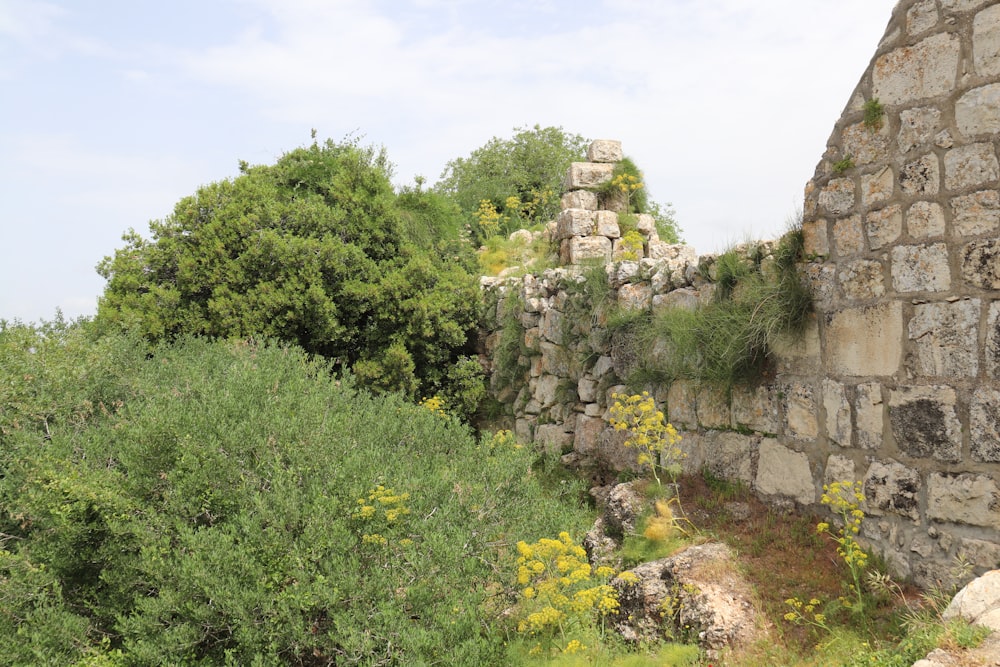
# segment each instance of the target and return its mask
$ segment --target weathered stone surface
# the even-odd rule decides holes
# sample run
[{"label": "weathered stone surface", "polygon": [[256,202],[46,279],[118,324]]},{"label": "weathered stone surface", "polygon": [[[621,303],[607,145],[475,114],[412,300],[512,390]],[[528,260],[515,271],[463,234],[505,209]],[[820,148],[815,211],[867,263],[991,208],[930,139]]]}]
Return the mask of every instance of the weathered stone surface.
[{"label": "weathered stone surface", "polygon": [[698,423],[705,428],[730,428],[732,418],[728,398],[724,390],[708,386],[698,389],[696,405]]},{"label": "weathered stone surface", "polygon": [[561,198],[561,209],[580,209],[594,211],[598,210],[598,198],[595,193],[587,190],[573,190],[563,194]]},{"label": "weathered stone surface", "polygon": [[658,294],[653,296],[652,303],[653,309],[681,308],[688,310],[694,310],[700,305],[700,299],[696,290],[692,289],[679,289],[670,291],[665,294]]},{"label": "weathered stone surface", "polygon": [[884,422],[884,407],[883,403],[881,385],[877,383],[863,383],[856,386],[855,403],[855,413],[856,417],[854,434],[856,446],[866,449],[878,449],[883,445]]},{"label": "weathered stone surface", "polygon": [[808,384],[800,382],[790,382],[783,387],[784,393],[785,435],[798,440],[809,440],[818,437],[818,422],[817,407],[814,388]]},{"label": "weathered stone surface", "polygon": [[[992,6],[978,13],[973,22],[973,59],[976,73],[982,76],[995,76],[1000,75],[1000,7]],[[975,6],[981,6],[983,1],[975,2]],[[946,0],[950,2],[955,0]]]},{"label": "weathered stone surface", "polygon": [[598,186],[611,181],[613,174],[614,165],[609,163],[579,162],[573,162],[569,168],[565,182],[565,188],[569,190],[590,188]]},{"label": "weathered stone surface", "polygon": [[953,218],[952,225],[954,232],[961,236],[972,236],[994,232],[1000,227],[1000,197],[997,190],[987,190],[951,198],[951,205]]},{"label": "weathered stone surface", "polygon": [[810,262],[804,266],[803,277],[808,286],[813,297],[814,303],[818,310],[825,311],[833,307],[835,302],[835,284],[836,268],[834,264],[830,263],[819,264],[815,262]]},{"label": "weathered stone surface", "polygon": [[933,458],[939,461],[954,462],[961,460],[961,426],[956,413],[956,394],[952,387],[923,385],[919,386],[902,386],[890,392],[889,409],[889,421],[898,449],[914,458]]},{"label": "weathered stone surface", "polygon": [[940,181],[940,171],[938,157],[933,154],[928,154],[915,161],[905,164],[900,170],[899,175],[900,189],[905,195],[932,196],[938,194]]},{"label": "weathered stone surface", "polygon": [[887,200],[892,197],[894,190],[894,174],[892,168],[886,166],[881,169],[871,174],[862,175],[861,180],[861,197],[863,205],[867,208]]},{"label": "weathered stone surface", "polygon": [[919,304],[914,307],[914,315],[908,324],[908,334],[916,349],[915,369],[916,375],[952,377],[975,377],[978,373],[978,328],[982,304],[979,299],[967,299],[950,303],[942,302]]},{"label": "weathered stone surface", "polygon": [[806,319],[804,330],[799,335],[787,334],[779,335],[772,345],[772,350],[776,358],[779,372],[786,373],[818,373],[822,365],[821,347],[818,320],[815,316],[811,316]]},{"label": "weathered stone surface", "polygon": [[755,484],[757,491],[766,495],[787,497],[802,505],[814,503],[816,491],[807,455],[782,446],[777,440],[770,438],[763,438],[760,443],[758,469]]},{"label": "weathered stone surface", "polygon": [[936,107],[923,107],[901,111],[900,116],[900,129],[896,139],[900,152],[906,153],[913,149],[930,143],[940,127],[941,112]]},{"label": "weathered stone surface", "polygon": [[864,237],[860,215],[854,215],[839,219],[833,222],[833,238],[838,257],[845,257],[864,252]]},{"label": "weathered stone surface", "polygon": [[826,425],[827,437],[833,442],[844,447],[850,447],[852,430],[851,409],[845,386],[828,378],[824,378],[822,384],[823,405],[826,417]]},{"label": "weathered stone surface", "polygon": [[580,401],[588,404],[596,401],[598,397],[597,389],[598,385],[597,380],[590,377],[584,376],[579,379],[577,385],[577,394]]},{"label": "weathered stone surface", "polygon": [[913,238],[917,239],[935,237],[944,235],[946,227],[943,209],[937,202],[917,201],[909,208],[906,215],[906,225],[907,233]]},{"label": "weathered stone surface", "polygon": [[[959,618],[971,624],[984,626],[995,632],[1000,631],[1000,570],[993,569],[971,582],[959,591],[942,614],[942,619],[946,621]],[[993,652],[990,664],[996,664],[997,653]],[[977,661],[971,664],[988,664]]]},{"label": "weathered stone surface", "polygon": [[833,215],[842,215],[848,213],[853,207],[855,203],[855,188],[854,181],[848,178],[832,179],[820,192],[818,198],[818,205]]},{"label": "weathered stone surface", "polygon": [[621,285],[619,289],[618,294],[618,305],[624,309],[629,310],[646,310],[651,306],[652,296],[652,290],[650,284],[646,282]]},{"label": "weathered stone surface", "polygon": [[620,141],[614,140],[594,140],[589,145],[587,151],[587,160],[594,163],[613,163],[621,161],[623,158],[622,146]]},{"label": "weathered stone surface", "polygon": [[983,134],[995,134],[1000,132],[1000,84],[991,84],[967,91],[956,103],[955,108],[956,123],[960,133],[966,137],[971,137]]},{"label": "weathered stone surface", "polygon": [[947,522],[1000,529],[1000,491],[991,476],[976,474],[960,474],[930,473],[927,482],[927,518],[940,522]]},{"label": "weathered stone surface", "polygon": [[778,417],[778,404],[773,386],[766,384],[762,384],[755,387],[735,386],[732,391],[732,417],[734,426],[766,434],[776,434],[779,426]]},{"label": "weathered stone surface", "polygon": [[974,460],[988,462],[1000,462],[1000,391],[988,387],[980,386],[973,393],[970,409],[970,428],[971,454]]},{"label": "weathered stone surface", "polygon": [[574,431],[574,435],[573,450],[580,454],[590,454],[596,451],[598,447],[601,435],[606,427],[605,421],[598,417],[591,417],[581,413],[577,418],[577,422]]},{"label": "weathered stone surface", "polygon": [[693,383],[681,380],[672,383],[669,389],[667,407],[669,421],[678,428],[692,428],[697,426],[696,400],[697,390]]},{"label": "weathered stone surface", "polygon": [[542,340],[539,343],[539,349],[541,353],[541,364],[543,373],[567,378],[570,374],[570,363],[571,354],[564,348],[548,341]]},{"label": "weathered stone surface", "polygon": [[635,260],[621,260],[609,265],[605,267],[609,283],[612,288],[617,289],[626,284],[640,280],[641,266],[639,262]]},{"label": "weathered stone surface", "polygon": [[557,376],[548,375],[543,375],[536,380],[533,397],[539,403],[542,408],[548,408],[555,404],[560,380]]},{"label": "weathered stone surface", "polygon": [[945,94],[953,89],[957,76],[961,45],[958,35],[943,33],[929,37],[914,45],[894,50],[877,58],[872,71],[872,94],[884,104],[896,105]]},{"label": "weathered stone surface", "polygon": [[621,235],[618,218],[617,214],[610,211],[597,211],[596,216],[596,234],[600,236],[604,236],[608,238],[615,239],[619,238]]},{"label": "weathered stone surface", "polygon": [[900,237],[902,230],[902,217],[900,205],[892,205],[882,209],[869,212],[865,218],[870,250],[878,250],[894,242]]},{"label": "weathered stone surface", "polygon": [[961,253],[961,267],[962,277],[965,282],[976,287],[995,290],[1000,289],[1000,239],[973,241],[963,246]]},{"label": "weathered stone surface", "polygon": [[556,238],[561,240],[577,236],[585,236],[589,235],[595,231],[596,221],[596,212],[592,210],[588,210],[580,208],[563,209],[557,218],[557,223]]},{"label": "weathered stone surface", "polygon": [[891,273],[894,289],[900,293],[923,292],[939,292],[948,290],[951,286],[950,267],[948,261],[948,247],[943,243],[913,246],[895,246],[891,252]]},{"label": "weathered stone surface", "polygon": [[863,483],[863,488],[866,499],[866,507],[869,514],[879,516],[888,513],[898,514],[915,520],[919,518],[919,508],[918,499],[921,486],[921,480],[918,472],[895,461],[875,461],[869,467]]},{"label": "weathered stone surface", "polygon": [[990,0],[941,0],[941,5],[944,10],[949,11],[955,11],[960,12],[967,11],[978,8]]},{"label": "weathered stone surface", "polygon": [[1000,302],[995,301],[990,304],[987,318],[986,331],[986,342],[984,354],[985,368],[988,376],[994,379],[1000,379]]},{"label": "weathered stone surface", "polygon": [[569,247],[569,260],[571,264],[579,264],[591,260],[599,260],[605,262],[610,262],[612,251],[612,243],[610,239],[602,236],[588,236],[586,237],[575,237],[568,239]]},{"label": "weathered stone surface", "polygon": [[921,0],[907,10],[906,21],[906,30],[908,35],[913,36],[917,36],[929,30],[935,26],[939,19],[939,14],[936,6],[934,0]]},{"label": "weathered stone surface", "polygon": [[756,447],[756,442],[752,437],[729,431],[708,431],[700,441],[703,466],[718,477],[732,481],[740,481],[751,484],[754,478],[753,461],[753,454]]},{"label": "weathered stone surface", "polygon": [[945,155],[945,187],[950,190],[957,190],[980,185],[997,180],[1000,175],[1000,168],[993,144],[985,142],[956,147],[948,151]]},{"label": "weathered stone surface", "polygon": [[562,454],[572,451],[574,442],[574,435],[565,431],[563,425],[559,424],[544,424],[536,427],[534,437],[535,443],[539,444],[548,452],[554,452],[558,454]]},{"label": "weathered stone surface", "polygon": [[878,298],[885,294],[885,282],[883,268],[881,262],[869,260],[854,260],[844,264],[842,269],[838,274],[838,280],[845,298],[855,300],[864,300]]},{"label": "weathered stone surface", "polygon": [[853,481],[857,479],[856,467],[854,462],[848,457],[833,454],[829,456],[826,463],[823,480],[823,484],[828,484],[838,481]]},{"label": "weathered stone surface", "polygon": [[544,311],[539,324],[538,331],[541,338],[548,341],[559,344],[563,343],[564,333],[564,317],[562,312],[553,308],[549,308]]},{"label": "weathered stone surface", "polygon": [[[616,588],[620,605],[619,613],[613,617],[615,629],[629,642],[660,641],[664,635],[664,623],[670,627],[670,634],[691,633],[710,659],[718,659],[722,650],[726,650],[728,656],[766,638],[766,632],[758,622],[752,589],[739,573],[730,549],[721,543],[709,543],[690,547],[671,557],[642,564],[631,570],[639,582],[627,583],[618,577],[610,584]],[[664,614],[665,607],[674,610],[672,614]]]},{"label": "weathered stone surface", "polygon": [[825,360],[829,370],[837,375],[858,376],[892,376],[899,368],[902,355],[902,344],[903,327],[901,302],[892,301],[859,308],[847,308],[827,315]]},{"label": "weathered stone surface", "polygon": [[830,251],[827,230],[827,221],[824,219],[818,219],[804,222],[802,227],[804,251],[807,256],[824,256],[828,255]]},{"label": "weathered stone surface", "polygon": [[855,165],[861,166],[886,158],[891,141],[887,126],[884,126],[874,133],[863,123],[855,123],[843,129],[842,138],[843,153],[850,156]]},{"label": "weathered stone surface", "polygon": [[958,551],[966,561],[975,566],[984,568],[995,569],[1000,563],[1000,544],[990,541],[967,538],[961,538]]}]

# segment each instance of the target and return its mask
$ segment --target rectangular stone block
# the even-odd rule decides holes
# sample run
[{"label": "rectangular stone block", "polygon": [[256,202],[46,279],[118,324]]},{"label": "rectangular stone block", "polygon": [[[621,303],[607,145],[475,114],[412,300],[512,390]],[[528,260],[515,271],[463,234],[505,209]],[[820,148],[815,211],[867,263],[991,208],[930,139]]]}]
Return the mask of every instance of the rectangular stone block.
[{"label": "rectangular stone block", "polygon": [[970,137],[982,134],[995,134],[1000,132],[1000,84],[994,83],[970,90],[959,98],[955,106],[956,123],[960,132],[966,137]]},{"label": "rectangular stone block", "polygon": [[670,386],[668,394],[667,406],[668,420],[678,428],[693,428],[697,426],[696,402],[696,388],[692,383],[683,380],[673,382]]},{"label": "rectangular stone block", "polygon": [[569,244],[569,259],[571,264],[580,264],[589,261],[601,261],[605,263],[610,262],[612,254],[612,240],[602,236],[588,236],[584,237],[574,237],[568,240]]},{"label": "rectangular stone block", "polygon": [[848,213],[854,206],[856,200],[854,180],[848,178],[832,179],[827,185],[823,187],[818,196],[818,205],[831,215],[842,215]]},{"label": "rectangular stone block", "polygon": [[966,195],[951,198],[952,217],[952,226],[955,233],[961,236],[974,236],[994,232],[1000,227],[1000,193],[996,190],[985,190]]},{"label": "rectangular stone block", "polygon": [[779,428],[778,415],[778,406],[774,388],[770,385],[761,385],[754,387],[734,386],[732,390],[732,411],[733,425],[738,428],[747,429],[764,434],[776,434]]},{"label": "rectangular stone block", "polygon": [[929,37],[913,45],[896,49],[877,58],[872,71],[872,95],[885,105],[899,105],[922,99],[946,94],[955,88],[961,49],[961,41],[957,34],[941,33]]},{"label": "rectangular stone block", "polygon": [[860,253],[864,251],[864,236],[862,228],[860,215],[855,215],[836,220],[833,225],[833,237],[838,257],[846,257]]},{"label": "rectangular stone block", "polygon": [[951,303],[943,302],[919,304],[914,307],[914,315],[908,325],[908,334],[916,350],[915,369],[916,375],[958,378],[963,377],[975,377],[978,373],[978,334],[981,306],[980,299],[968,299]]},{"label": "rectangular stone block", "polygon": [[[1000,6],[994,5],[983,10],[976,15],[973,22],[973,57],[976,73],[981,76],[993,76],[1000,75]],[[974,3],[976,7],[982,4],[984,0],[945,0],[944,5],[957,2]]]},{"label": "rectangular stone block", "polygon": [[870,250],[878,250],[894,242],[900,237],[902,230],[902,214],[900,205],[891,205],[879,210],[869,212],[865,219]]},{"label": "rectangular stone block", "polygon": [[994,181],[1000,177],[1000,167],[993,144],[984,142],[954,148],[945,153],[945,187],[950,190],[958,190]]},{"label": "rectangular stone block", "polygon": [[919,201],[911,205],[906,215],[906,226],[908,234],[914,238],[922,238],[935,237],[944,235],[946,229],[943,209],[939,203],[924,201]]},{"label": "rectangular stone block", "polygon": [[782,446],[776,439],[766,438],[760,442],[758,468],[755,483],[758,492],[770,496],[781,496],[790,498],[800,505],[809,505],[816,501],[816,489],[807,455]]},{"label": "rectangular stone block", "polygon": [[930,458],[945,462],[957,462],[961,460],[962,430],[956,411],[957,400],[955,390],[947,386],[922,385],[898,387],[890,392],[889,409],[890,426],[898,448],[907,455],[914,458]]},{"label": "rectangular stone block", "polygon": [[891,273],[894,290],[901,293],[926,292],[938,292],[947,291],[951,285],[951,279],[947,245],[943,243],[925,245],[893,247],[891,253]]},{"label": "rectangular stone block", "polygon": [[614,165],[609,163],[579,162],[573,162],[569,168],[565,182],[565,188],[569,190],[590,188],[597,187],[612,180]]},{"label": "rectangular stone block", "polygon": [[580,236],[586,236],[591,234],[595,231],[596,225],[596,212],[591,210],[571,208],[563,210],[557,218],[556,238],[560,240]]},{"label": "rectangular stone block", "polygon": [[596,216],[596,231],[597,235],[606,237],[612,239],[618,239],[621,235],[620,228],[617,214],[610,211],[597,211]]},{"label": "rectangular stone block", "polygon": [[848,308],[828,314],[825,332],[825,359],[827,368],[834,374],[849,376],[887,376],[895,374],[899,370],[902,357],[903,323],[901,302],[896,301],[858,308]]},{"label": "rectangular stone block", "polygon": [[956,523],[1000,529],[1000,505],[997,501],[1000,491],[992,478],[986,475],[931,473],[927,483],[927,517],[935,521]]},{"label": "rectangular stone block", "polygon": [[598,209],[598,198],[595,192],[584,190],[575,190],[564,193],[561,199],[561,209],[581,209],[595,211]]},{"label": "rectangular stone block", "polygon": [[623,158],[621,142],[616,140],[595,140],[588,146],[587,153],[587,157],[588,161],[596,163],[613,163],[620,162]]},{"label": "rectangular stone block", "polygon": [[855,425],[854,434],[856,446],[872,450],[879,449],[883,443],[885,423],[884,416],[884,408],[881,385],[877,383],[863,383],[856,386],[855,401]]},{"label": "rectangular stone block", "polygon": [[790,382],[782,387],[783,397],[785,435],[798,440],[812,440],[818,436],[818,412],[814,389],[811,385],[801,382]]},{"label": "rectangular stone block", "polygon": [[828,439],[843,447],[850,447],[852,430],[851,407],[848,400],[845,386],[828,378],[824,378],[822,384],[822,390],[824,410],[826,417],[826,430]]}]

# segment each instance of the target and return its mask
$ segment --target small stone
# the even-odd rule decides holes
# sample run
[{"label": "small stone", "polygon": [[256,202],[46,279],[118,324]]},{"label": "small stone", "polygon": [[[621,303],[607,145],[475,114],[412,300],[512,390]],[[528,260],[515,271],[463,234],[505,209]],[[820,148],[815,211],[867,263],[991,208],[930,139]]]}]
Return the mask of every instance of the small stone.
[{"label": "small stone", "polygon": [[900,152],[906,153],[915,148],[930,142],[940,125],[941,112],[933,107],[922,107],[901,111],[900,116],[900,130],[897,136],[897,142]]},{"label": "small stone", "polygon": [[845,178],[831,180],[821,191],[818,200],[820,206],[833,215],[841,215],[850,211],[855,202],[855,188],[853,180]]},{"label": "small stone", "polygon": [[964,236],[975,236],[996,231],[1000,224],[1000,195],[997,190],[987,190],[952,198],[951,205],[953,216],[952,225],[955,233]]},{"label": "small stone", "polygon": [[919,201],[911,205],[906,215],[906,226],[908,234],[914,238],[924,238],[942,236],[945,231],[945,224],[944,213],[941,205],[935,202]]},{"label": "small stone", "polygon": [[937,155],[930,154],[922,157],[918,160],[907,164],[902,167],[899,174],[900,188],[905,195],[929,196],[936,195],[939,189],[940,173]]},{"label": "small stone", "polygon": [[947,244],[942,243],[914,246],[897,246],[891,249],[892,277],[894,289],[901,293],[926,291],[937,292],[949,290],[951,283]]},{"label": "small stone", "polygon": [[866,174],[862,176],[862,202],[866,208],[876,204],[891,198],[894,190],[894,175],[892,169],[887,166],[872,174]]},{"label": "small stone", "polygon": [[869,260],[855,260],[844,264],[844,268],[838,273],[838,281],[845,298],[855,300],[865,300],[879,298],[885,294],[885,282],[883,268],[881,262]]},{"label": "small stone", "polygon": [[902,217],[900,205],[892,205],[880,210],[869,212],[865,218],[870,250],[878,250],[894,242],[900,237],[902,230]]},{"label": "small stone", "polygon": [[620,162],[623,158],[622,146],[620,141],[614,140],[593,140],[587,150],[587,157],[588,161],[596,163],[613,163]]},{"label": "small stone", "polygon": [[945,156],[945,187],[950,190],[957,190],[997,180],[1000,175],[1000,166],[992,143],[977,143],[950,149]]},{"label": "small stone", "polygon": [[860,215],[854,215],[849,217],[836,220],[833,226],[833,237],[838,257],[846,257],[864,252],[864,237]]}]

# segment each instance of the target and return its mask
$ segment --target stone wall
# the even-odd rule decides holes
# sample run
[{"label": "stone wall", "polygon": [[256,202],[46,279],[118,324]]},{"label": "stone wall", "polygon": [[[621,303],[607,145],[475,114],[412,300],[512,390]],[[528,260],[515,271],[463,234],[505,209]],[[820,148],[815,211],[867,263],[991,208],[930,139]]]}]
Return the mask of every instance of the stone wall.
[{"label": "stone wall", "polygon": [[[648,388],[682,434],[688,470],[708,469],[744,482],[771,501],[819,510],[823,484],[836,480],[863,480],[867,498],[865,539],[898,572],[925,586],[947,578],[959,554],[983,571],[1000,565],[1000,192],[997,133],[1000,129],[1000,3],[981,0],[900,0],[874,57],[830,138],[827,150],[805,192],[803,230],[809,259],[800,269],[815,293],[816,313],[803,340],[778,345],[774,375],[759,383],[728,392],[684,382]],[[691,248],[660,243],[644,220],[643,258],[622,259],[613,205],[605,207],[585,189],[607,180],[621,152],[614,142],[602,142],[568,174],[563,213],[550,232],[568,266],[520,278],[484,281],[484,288],[495,297],[497,326],[486,342],[491,355],[502,348],[520,363],[513,375],[493,377],[496,396],[511,407],[517,435],[565,453],[567,461],[620,469],[631,464],[606,420],[611,393],[624,390],[621,353],[606,336],[580,261],[605,258],[608,291],[599,297],[627,308],[695,307],[713,297],[713,256],[696,257]]]}]

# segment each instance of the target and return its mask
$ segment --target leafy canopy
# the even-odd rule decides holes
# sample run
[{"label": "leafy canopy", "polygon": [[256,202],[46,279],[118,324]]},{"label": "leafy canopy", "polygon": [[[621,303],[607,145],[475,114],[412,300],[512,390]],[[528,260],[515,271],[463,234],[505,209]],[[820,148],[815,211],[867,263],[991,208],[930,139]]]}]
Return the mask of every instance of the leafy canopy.
[{"label": "leafy canopy", "polygon": [[97,270],[108,282],[96,318],[104,329],[124,326],[155,341],[189,334],[223,338],[263,337],[288,341],[333,360],[338,368],[350,368],[371,388],[402,391],[409,395],[440,391],[456,364],[470,365],[465,353],[475,321],[478,290],[470,268],[475,264],[469,249],[458,240],[458,212],[440,194],[412,189],[397,195],[390,184],[391,167],[384,152],[349,141],[327,142],[289,151],[273,165],[253,166],[242,163],[240,176],[208,185],[177,203],[171,217],[151,223],[151,241],[130,230],[123,238],[127,245],[102,261]]}]

